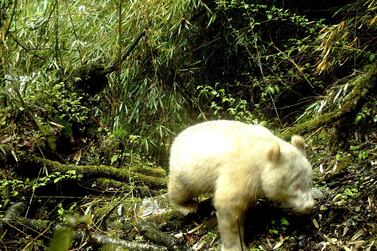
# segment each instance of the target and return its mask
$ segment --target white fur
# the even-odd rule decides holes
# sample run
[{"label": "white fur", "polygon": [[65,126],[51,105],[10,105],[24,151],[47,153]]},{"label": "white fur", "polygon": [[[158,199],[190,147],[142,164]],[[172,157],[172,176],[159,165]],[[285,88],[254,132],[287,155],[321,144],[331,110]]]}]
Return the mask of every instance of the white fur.
[{"label": "white fur", "polygon": [[[284,207],[288,207],[297,212],[308,212],[314,205],[311,191],[312,181],[312,168],[305,156],[303,139],[298,136],[293,136],[291,144],[280,139],[274,135],[266,128],[259,125],[251,125],[235,121],[218,120],[201,123],[188,128],[178,135],[172,145],[170,157],[170,170],[168,190],[170,201],[185,213],[195,212],[197,203],[192,199],[197,195],[208,192],[214,193],[214,203],[217,213],[219,228],[222,239],[222,250],[241,250],[241,244],[246,248],[244,243],[239,241],[243,236],[243,220],[245,212],[250,205],[254,204],[257,199],[263,196],[281,203]],[[241,233],[237,230],[241,228]]]}]

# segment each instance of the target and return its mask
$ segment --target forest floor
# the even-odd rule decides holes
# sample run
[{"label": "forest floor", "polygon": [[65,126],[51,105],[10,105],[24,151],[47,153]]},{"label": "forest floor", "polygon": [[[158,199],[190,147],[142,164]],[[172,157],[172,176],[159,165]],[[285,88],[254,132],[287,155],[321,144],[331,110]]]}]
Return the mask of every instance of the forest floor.
[{"label": "forest floor", "polygon": [[[253,208],[249,211],[246,221],[246,231],[245,235],[249,250],[377,250],[377,171],[376,150],[377,134],[372,132],[362,140],[356,132],[345,144],[349,146],[349,150],[338,150],[334,153],[327,144],[312,143],[309,158],[312,162],[315,175],[316,205],[313,211],[307,215],[296,215],[275,207],[272,203],[266,200],[262,200]],[[208,213],[203,216],[200,212],[196,215],[187,217],[180,229],[171,229],[165,226],[164,231],[181,232],[181,236],[188,247],[192,247],[196,250],[207,250],[219,244],[219,236],[217,232],[215,215],[210,203],[206,201],[203,211]]]},{"label": "forest floor", "polygon": [[[63,165],[56,162],[47,161],[42,165],[51,172],[56,168],[60,168],[61,173],[65,170],[75,170],[72,177],[58,176],[54,177],[63,181],[55,180],[36,189],[32,197],[24,194],[8,202],[0,226],[1,233],[0,250],[34,250],[47,249],[51,242],[52,234],[64,229],[71,233],[69,240],[70,250],[194,250],[216,250],[220,243],[215,212],[210,197],[203,200],[197,213],[185,217],[171,208],[166,198],[166,171],[153,165],[140,168],[128,168],[125,173],[120,169],[113,170],[105,166],[87,166]],[[250,250],[377,250],[377,134],[372,130],[363,136],[355,133],[344,142],[343,150],[332,147],[325,130],[320,130],[308,140],[308,157],[312,163],[314,171],[314,183],[316,198],[316,204],[312,212],[306,215],[298,215],[276,208],[269,200],[260,200],[255,207],[250,209],[246,219],[245,239]],[[39,162],[29,163],[29,170]],[[79,215],[91,215],[88,219]],[[115,179],[128,181],[118,183]],[[2,169],[2,175],[9,171]],[[49,250],[66,250],[57,248]],[[98,178],[104,176],[111,179]],[[69,219],[69,215],[76,216]]]}]

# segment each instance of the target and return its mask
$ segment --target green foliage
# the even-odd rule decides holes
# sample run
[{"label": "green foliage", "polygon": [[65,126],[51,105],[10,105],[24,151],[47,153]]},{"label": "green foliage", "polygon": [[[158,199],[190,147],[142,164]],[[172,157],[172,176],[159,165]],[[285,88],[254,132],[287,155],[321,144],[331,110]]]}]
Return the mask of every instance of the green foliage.
[{"label": "green foliage", "polygon": [[[312,42],[323,25],[323,20],[310,20],[306,17],[270,3],[256,3],[252,1],[236,1],[218,0],[215,12],[217,18],[210,28],[210,32],[214,38],[210,41],[204,41],[205,46],[202,50],[206,60],[201,62],[203,72],[201,76],[208,83],[216,83],[216,90],[226,90],[234,99],[247,101],[247,109],[255,115],[255,112],[264,114],[268,117],[284,115],[282,105],[294,108],[299,100],[310,94],[312,88],[322,88],[322,82],[312,75],[312,66],[315,62],[312,57]],[[200,102],[202,110],[206,102]],[[209,101],[212,110],[217,108],[213,108],[213,103]],[[297,90],[298,87],[306,91]],[[286,109],[287,113],[292,110]]]},{"label": "green foliage", "polygon": [[50,174],[39,178],[35,180],[34,184],[32,185],[32,189],[33,191],[41,187],[43,187],[51,183],[56,184],[64,180],[67,180],[78,179],[82,178],[82,175],[76,173],[76,170],[68,170],[66,173],[56,172]]},{"label": "green foliage", "polygon": [[[199,98],[203,99],[204,101],[199,100],[203,103],[207,102],[211,104],[210,107],[210,113],[217,118],[226,118],[238,120],[256,124],[258,120],[255,116],[256,112],[252,113],[250,112],[248,102],[245,100],[232,97],[232,95],[227,93],[224,88],[216,89],[217,85],[216,83],[215,88],[209,85],[201,86],[201,85],[197,87],[198,93]],[[203,113],[199,116],[206,117]]]},{"label": "green foliage", "polygon": [[67,217],[71,216],[69,215],[74,215],[74,210],[76,209],[77,203],[75,202],[70,205],[68,209],[64,209],[62,203],[60,203],[56,206],[58,207],[57,211],[58,215],[58,219],[61,221],[63,221],[67,220]]},{"label": "green foliage", "polygon": [[358,187],[353,187],[355,188],[345,188],[344,191],[344,195],[348,196],[349,197],[354,197],[358,195],[359,193],[358,189],[356,188]]},{"label": "green foliage", "polygon": [[354,124],[357,125],[365,124],[369,122],[370,122],[371,126],[372,124],[377,125],[377,114],[375,111],[375,107],[377,107],[377,99],[375,99],[371,98],[371,99],[366,105],[362,107],[361,111],[359,111],[356,115],[354,119]]},{"label": "green foliage", "polygon": [[[3,54],[6,64],[3,65],[7,81],[5,86],[0,86],[6,92],[8,103],[14,106],[17,112],[29,110],[40,118],[42,126],[53,122],[59,125],[48,130],[59,131],[63,129],[69,136],[72,123],[80,123],[88,119],[88,109],[82,105],[83,97],[71,91],[65,81],[55,83],[58,77],[71,75],[75,70],[88,63],[100,63],[109,64],[121,56],[121,51],[125,49],[141,31],[146,30],[147,35],[138,47],[138,52],[130,56],[120,72],[110,78],[110,85],[105,95],[110,102],[103,102],[102,109],[109,111],[104,118],[100,109],[94,113],[113,131],[124,130],[127,135],[145,135],[138,142],[139,151],[149,152],[158,149],[171,133],[170,128],[179,123],[184,112],[184,101],[175,88],[176,81],[162,76],[173,76],[178,70],[174,61],[187,43],[188,38],[184,35],[191,25],[187,20],[187,13],[195,14],[196,9],[205,6],[200,0],[185,1],[181,0],[166,0],[162,1],[150,0],[147,5],[142,1],[120,2],[106,1],[99,3],[81,1],[62,4],[58,2],[21,1],[15,6],[8,5],[4,11],[7,17],[15,16],[9,26],[9,35],[5,39],[7,46]],[[14,89],[14,84],[19,89],[27,107],[20,104],[9,89]],[[156,122],[152,127],[150,121]]]},{"label": "green foliage", "polygon": [[66,84],[62,82],[52,85],[54,86],[34,90],[35,92],[30,95],[30,106],[36,107],[36,111],[47,112],[48,110],[49,120],[60,122],[69,123],[82,123],[88,119],[89,110],[81,102],[83,97],[75,92],[69,90],[65,85]]},{"label": "green foliage", "polygon": [[[3,203],[7,203],[14,198],[21,196],[25,196],[38,189],[46,186],[50,184],[57,184],[63,181],[67,180],[78,179],[82,178],[82,175],[76,174],[76,170],[70,170],[64,173],[59,172],[55,172],[45,176],[40,177],[34,180],[24,179],[26,180],[10,179],[0,179],[0,194],[3,199]],[[5,206],[4,204],[0,206]]]},{"label": "green foliage", "polygon": [[280,221],[275,221],[274,219],[271,223],[272,226],[270,227],[269,232],[271,234],[276,236],[280,236],[281,233],[286,231],[289,224],[288,220],[286,218],[282,217],[281,219],[280,217]]},{"label": "green foliage", "polygon": [[[18,138],[23,142],[20,144],[14,144],[15,149],[19,152],[26,146],[30,148],[40,147],[44,148],[47,142],[48,147],[52,150],[56,149],[57,142],[56,141],[58,136],[63,134],[68,137],[72,137],[72,129],[73,125],[84,125],[79,130],[85,130],[84,124],[88,120],[90,111],[82,102],[82,96],[70,90],[65,83],[54,83],[45,79],[52,77],[44,73],[38,73],[31,76],[21,76],[17,77],[13,76],[7,76],[11,80],[5,84],[3,89],[7,90],[6,94],[7,100],[7,105],[4,109],[0,109],[0,128],[1,132],[5,132],[4,137]],[[7,130],[7,128],[13,128],[13,130]]]},{"label": "green foliage", "polygon": [[356,185],[352,187],[345,187],[342,192],[335,195],[333,199],[332,200],[335,204],[339,206],[345,205],[349,202],[348,201],[356,199],[360,194],[360,192],[357,185]]},{"label": "green foliage", "polygon": [[0,185],[1,197],[5,199],[12,198],[10,197],[15,197],[19,195],[20,191],[24,191],[27,187],[29,182],[29,180],[23,181],[15,179],[1,179],[0,181]]},{"label": "green foliage", "polygon": [[[113,1],[108,0],[100,2],[76,1],[67,3],[42,1],[21,1],[4,3],[4,15],[9,26],[1,44],[4,80],[0,86],[0,108],[0,129],[12,124],[16,127],[16,135],[33,143],[46,140],[52,150],[59,145],[53,137],[62,134],[72,137],[74,124],[82,125],[94,117],[101,123],[101,131],[91,131],[92,136],[103,133],[108,141],[119,147],[108,160],[114,164],[122,160],[123,150],[155,158],[159,161],[165,161],[172,136],[186,124],[208,117],[225,117],[250,122],[273,117],[282,125],[306,106],[313,97],[325,89],[322,79],[313,74],[314,65],[336,64],[331,58],[338,60],[349,59],[355,50],[348,50],[345,56],[331,57],[353,43],[352,27],[368,24],[368,29],[374,29],[373,11],[375,3],[370,0],[365,6],[355,3],[356,9],[367,11],[341,25],[330,27],[321,18],[311,19],[290,9],[278,5],[276,1],[253,1],[219,0],[215,1],[187,0]],[[109,84],[100,96],[90,97],[95,101],[96,109],[82,105],[87,97],[72,91],[67,79],[83,66],[92,63],[105,66],[115,62],[143,30],[146,34],[122,65],[120,70],[108,76]],[[32,113],[36,124],[30,138],[22,136],[26,133],[12,122],[15,118],[26,117],[26,113]],[[299,121],[305,120],[325,109],[330,102],[326,100],[311,105]],[[372,44],[368,43],[367,50],[357,55],[367,62],[372,62],[375,57]],[[334,90],[335,106],[349,90],[340,83]],[[30,123],[17,123],[23,127],[30,127]],[[356,123],[361,120],[364,113],[356,118]],[[323,73],[327,69],[319,67]],[[317,39],[322,29],[322,36]]]},{"label": "green foliage", "polygon": [[[82,104],[83,97],[69,90],[65,82],[54,82],[60,75],[68,76],[85,64],[96,63],[109,64],[115,61],[141,31],[146,30],[146,35],[127,59],[120,71],[109,76],[109,87],[105,89],[100,107],[94,113],[107,128],[108,135],[117,135],[121,130],[126,146],[131,135],[138,137],[132,144],[132,151],[164,159],[173,134],[185,124],[198,117],[202,110],[211,112],[215,117],[223,116],[255,123],[260,111],[276,114],[275,99],[291,89],[291,82],[300,81],[315,82],[309,74],[311,59],[304,54],[312,37],[321,26],[321,21],[314,21],[277,6],[240,1],[218,1],[207,6],[200,0],[150,0],[147,5],[142,1],[120,2],[108,1],[97,3],[82,1],[63,4],[56,2],[21,1],[17,7],[16,17],[8,30],[13,35],[7,37],[8,48],[3,56],[13,59],[3,67],[11,74],[7,78],[13,81],[24,75],[27,80],[20,90],[27,106],[40,117],[41,125],[56,134],[62,131],[68,135],[72,134],[71,124],[88,120],[89,112]],[[203,98],[197,102],[192,97],[196,92],[198,83],[216,83],[216,90],[221,97],[212,97],[207,109],[207,99]],[[210,40],[197,34],[208,32],[214,36]],[[117,153],[112,156],[112,163],[116,162],[122,157]],[[63,128],[47,126],[50,122],[58,123]],[[13,9],[9,6],[6,10],[8,15],[12,15]],[[121,145],[121,139],[115,138],[115,145]],[[271,37],[270,30],[279,31]],[[219,68],[215,71],[211,71],[212,65]],[[240,65],[237,70],[232,65]],[[10,101],[18,101],[11,96]]]},{"label": "green foliage", "polygon": [[350,149],[357,158],[359,161],[368,159],[369,157],[369,151],[364,149],[359,145],[355,146],[350,146]]}]

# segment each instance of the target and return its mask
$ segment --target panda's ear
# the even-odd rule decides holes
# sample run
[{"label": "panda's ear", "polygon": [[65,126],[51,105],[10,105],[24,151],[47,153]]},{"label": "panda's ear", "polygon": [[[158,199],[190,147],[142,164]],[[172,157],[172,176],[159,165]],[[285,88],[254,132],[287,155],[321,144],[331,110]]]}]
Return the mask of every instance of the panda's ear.
[{"label": "panda's ear", "polygon": [[280,150],[280,146],[277,144],[272,144],[268,149],[266,155],[267,160],[274,162],[276,162],[280,160],[281,153]]},{"label": "panda's ear", "polygon": [[297,135],[293,135],[295,136],[292,136],[291,140],[291,144],[297,148],[299,150],[304,153],[305,153],[305,142],[303,137]]}]

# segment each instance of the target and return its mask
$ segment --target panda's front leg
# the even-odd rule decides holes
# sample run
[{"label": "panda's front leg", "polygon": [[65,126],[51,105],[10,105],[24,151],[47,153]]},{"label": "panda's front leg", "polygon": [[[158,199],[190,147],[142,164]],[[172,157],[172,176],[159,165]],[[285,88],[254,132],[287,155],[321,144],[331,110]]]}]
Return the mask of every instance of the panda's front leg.
[{"label": "panda's front leg", "polygon": [[215,192],[214,199],[214,206],[215,206],[218,223],[218,228],[220,233],[221,239],[221,251],[237,251],[248,250],[244,242],[244,221],[248,203],[247,195],[242,194],[242,192],[238,192],[239,186],[234,187],[233,183],[233,187],[225,186],[218,186]]}]

